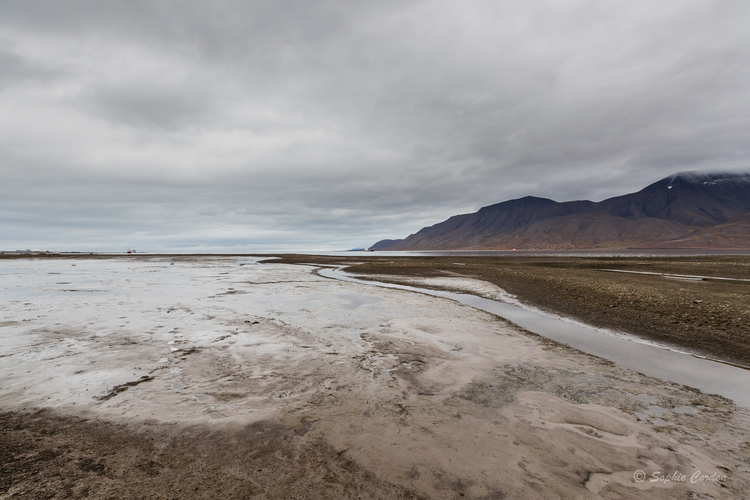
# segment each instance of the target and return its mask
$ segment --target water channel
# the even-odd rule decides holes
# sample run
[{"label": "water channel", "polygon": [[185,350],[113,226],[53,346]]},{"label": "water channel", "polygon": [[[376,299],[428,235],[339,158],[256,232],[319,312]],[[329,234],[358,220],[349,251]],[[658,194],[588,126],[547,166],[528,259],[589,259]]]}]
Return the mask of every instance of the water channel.
[{"label": "water channel", "polygon": [[706,393],[713,393],[732,399],[738,405],[750,408],[750,370],[721,362],[695,356],[690,353],[641,341],[548,315],[529,309],[472,295],[357,279],[347,275],[336,269],[325,268],[318,271],[321,276],[354,283],[411,291],[454,300],[458,302],[502,317],[529,331],[565,344],[585,352],[611,361],[623,367],[651,376],[697,388]]}]

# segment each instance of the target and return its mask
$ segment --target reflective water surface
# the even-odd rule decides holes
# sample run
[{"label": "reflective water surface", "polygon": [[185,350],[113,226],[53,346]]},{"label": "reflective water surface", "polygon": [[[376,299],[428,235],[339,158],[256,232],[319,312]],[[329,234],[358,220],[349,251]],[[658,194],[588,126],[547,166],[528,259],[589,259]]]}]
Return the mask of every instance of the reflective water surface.
[{"label": "reflective water surface", "polygon": [[618,335],[577,323],[567,321],[529,309],[472,295],[370,281],[359,280],[334,269],[321,269],[318,274],[325,277],[368,285],[407,290],[450,299],[504,318],[530,331],[596,356],[612,361],[621,366],[655,377],[697,388],[704,392],[718,394],[731,399],[738,405],[750,407],[750,370],[695,356],[689,353]]}]

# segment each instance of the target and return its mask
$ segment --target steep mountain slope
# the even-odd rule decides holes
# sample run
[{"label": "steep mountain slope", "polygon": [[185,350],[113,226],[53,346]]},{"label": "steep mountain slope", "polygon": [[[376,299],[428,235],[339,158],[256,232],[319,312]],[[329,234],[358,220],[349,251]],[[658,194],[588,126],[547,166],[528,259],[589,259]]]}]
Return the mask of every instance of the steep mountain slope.
[{"label": "steep mountain slope", "polygon": [[630,220],[651,217],[679,222],[688,226],[705,227],[728,222],[750,212],[750,174],[730,174],[724,173],[704,174],[689,172],[673,175],[650,185],[638,192],[605,200],[597,204],[593,211],[622,217]]},{"label": "steep mountain slope", "polygon": [[750,246],[750,173],[703,173],[687,172],[673,175],[652,184],[637,192],[608,199],[597,203],[589,201],[556,202],[552,200],[530,196],[485,207],[475,213],[455,216],[441,223],[425,228],[403,240],[383,240],[372,247],[377,250],[422,250],[535,248],[544,249],[618,247],[705,248],[733,248]]}]

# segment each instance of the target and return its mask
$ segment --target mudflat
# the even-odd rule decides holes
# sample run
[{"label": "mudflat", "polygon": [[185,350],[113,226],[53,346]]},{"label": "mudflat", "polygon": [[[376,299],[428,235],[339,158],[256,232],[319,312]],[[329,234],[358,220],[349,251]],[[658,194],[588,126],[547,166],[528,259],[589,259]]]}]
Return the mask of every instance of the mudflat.
[{"label": "mudflat", "polygon": [[[4,302],[0,306],[0,498],[690,498],[742,498],[750,489],[750,412],[722,397],[642,375],[525,331],[496,316],[438,297],[322,278],[310,256],[293,256],[259,265],[248,257],[141,256],[134,258],[21,259],[0,261]],[[489,282],[465,277],[476,285],[476,293],[502,294],[502,290]],[[449,277],[450,268],[428,271]]]},{"label": "mudflat", "polygon": [[[630,333],[649,339],[687,348],[717,358],[750,367],[750,255],[728,255],[723,256],[665,257],[529,257],[468,257],[456,256],[434,257],[372,257],[352,259],[318,256],[283,256],[284,262],[310,262],[344,265],[347,272],[396,283],[416,283],[403,278],[469,277],[492,283],[512,294],[522,301],[547,311],[574,318],[592,325]],[[435,286],[420,282],[420,286]]]}]

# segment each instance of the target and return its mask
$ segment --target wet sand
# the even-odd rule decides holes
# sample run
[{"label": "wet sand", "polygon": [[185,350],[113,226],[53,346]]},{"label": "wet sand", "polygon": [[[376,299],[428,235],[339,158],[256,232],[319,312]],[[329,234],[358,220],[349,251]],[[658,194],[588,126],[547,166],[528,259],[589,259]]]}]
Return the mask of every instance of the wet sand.
[{"label": "wet sand", "polygon": [[[315,265],[239,265],[243,258],[140,257],[136,259],[27,260],[3,265],[3,289],[0,364],[0,498],[686,498],[700,494],[710,498],[742,498],[750,488],[750,413],[723,398],[639,374],[521,330],[495,316],[444,299],[325,279],[315,274]],[[685,473],[688,481],[649,481],[656,471]],[[475,293],[502,294],[502,290],[486,282]],[[723,480],[689,481],[695,472]],[[638,469],[649,475],[642,483],[633,478]]]},{"label": "wet sand", "polygon": [[706,355],[750,367],[750,255],[670,257],[567,257],[553,256],[537,257],[481,256],[409,257],[379,257],[345,259],[340,257],[310,256],[284,256],[284,262],[315,262],[332,265],[351,264],[344,270],[358,275],[396,283],[430,285],[413,278],[469,277],[495,284],[521,301],[547,311],[576,319],[592,325],[634,334],[649,339],[687,348]]}]

